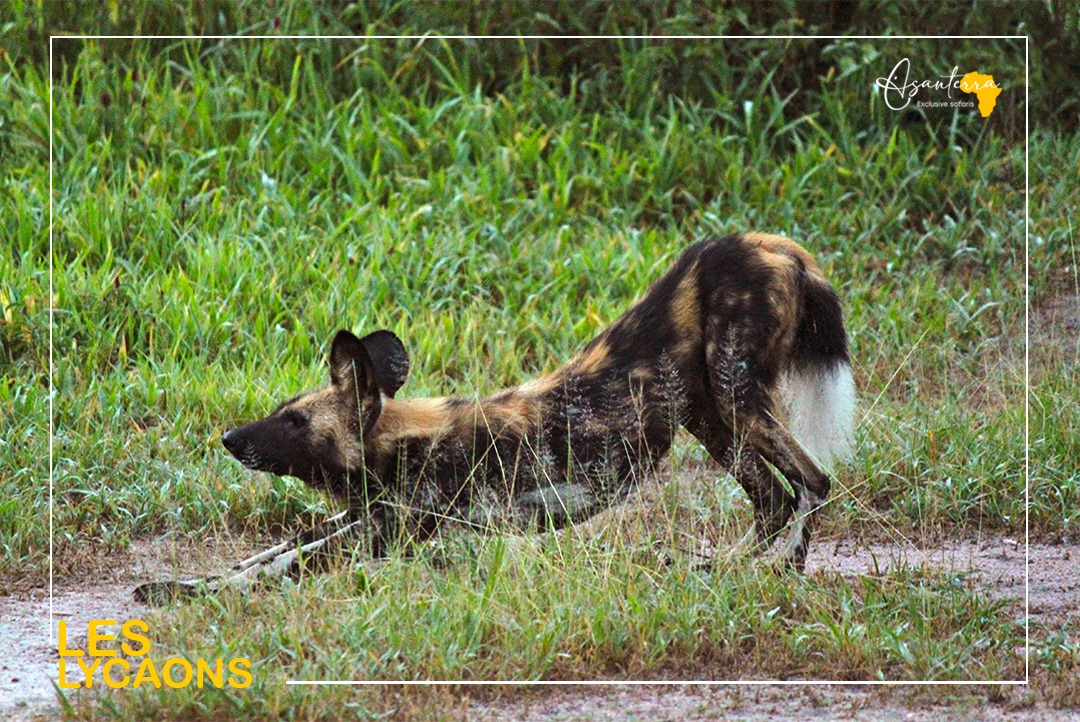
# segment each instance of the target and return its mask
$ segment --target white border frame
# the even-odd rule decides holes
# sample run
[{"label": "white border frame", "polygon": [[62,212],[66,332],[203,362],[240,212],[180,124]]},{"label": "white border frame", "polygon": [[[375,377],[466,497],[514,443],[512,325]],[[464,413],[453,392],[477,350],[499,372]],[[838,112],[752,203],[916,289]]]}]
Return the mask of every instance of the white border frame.
[{"label": "white border frame", "polygon": [[339,685],[406,686],[632,686],[659,685],[680,686],[788,685],[964,686],[994,684],[1001,685],[1030,685],[1030,419],[1030,244],[1029,237],[1030,215],[1030,123],[1030,68],[1029,57],[1030,35],[843,35],[677,35],[663,36],[641,35],[442,35],[417,35],[49,35],[49,259],[48,356],[49,378],[49,562],[48,579],[50,648],[57,644],[54,604],[54,571],[53,562],[54,528],[54,359],[53,355],[54,305],[53,219],[54,209],[53,102],[53,53],[55,40],[119,39],[146,40],[343,40],[359,41],[381,39],[432,40],[491,39],[506,40],[549,39],[750,40],[782,39],[841,40],[871,39],[880,40],[1003,39],[1024,40],[1025,83],[1024,150],[1024,300],[1025,304],[1024,363],[1024,496],[1025,556],[1024,579],[1025,678],[1021,680],[898,680],[833,681],[827,680],[604,680],[582,681],[526,680],[494,681],[467,680],[453,681],[425,680],[285,680],[286,685],[322,686]]}]

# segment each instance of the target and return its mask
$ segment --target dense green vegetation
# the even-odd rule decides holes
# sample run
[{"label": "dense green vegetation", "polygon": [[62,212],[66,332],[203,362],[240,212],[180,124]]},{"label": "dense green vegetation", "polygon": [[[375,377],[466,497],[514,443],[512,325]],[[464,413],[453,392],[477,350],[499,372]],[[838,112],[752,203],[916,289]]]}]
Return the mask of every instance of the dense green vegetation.
[{"label": "dense green vegetation", "polygon": [[[582,32],[877,33],[867,20],[879,4],[855,4],[847,17],[794,2],[773,8],[623,12],[600,4],[528,6],[520,17],[489,7],[351,5],[335,9],[300,2],[269,14],[258,3],[127,3],[79,25],[51,4],[15,3],[0,30],[0,227],[6,242],[0,263],[0,588],[44,578],[48,550],[49,252],[52,248],[55,556],[58,573],[76,577],[87,562],[161,533],[194,546],[208,534],[268,535],[329,510],[327,502],[294,481],[247,473],[220,451],[220,431],[324,380],[324,356],[333,330],[390,328],[405,341],[414,363],[404,394],[485,394],[551,370],[614,318],[695,238],[751,228],[788,234],[818,256],[845,301],[862,404],[857,453],[838,478],[823,534],[919,543],[1025,529],[1025,282],[1024,41],[429,39],[55,40],[50,87],[45,36],[56,26],[70,32],[423,33]],[[266,670],[247,693],[186,692],[189,716],[219,718],[235,707],[253,715],[332,716],[329,699],[382,708],[395,702],[346,688],[328,699],[279,683],[283,677],[581,678],[697,675],[998,679],[1024,674],[1011,651],[1024,632],[1000,608],[951,579],[912,571],[856,582],[836,576],[781,580],[740,563],[703,576],[679,552],[680,528],[721,541],[736,536],[748,519],[733,482],[705,470],[705,453],[684,439],[651,511],[627,510],[608,531],[619,544],[592,537],[544,538],[529,555],[500,540],[452,539],[421,554],[250,599],[228,598],[155,614],[155,630],[168,650],[209,657],[240,648]],[[1077,205],[1076,99],[1057,101],[1041,88],[1031,106],[1045,109],[1031,134],[1031,528],[1041,538],[1075,537],[1078,485],[1077,341],[1051,319],[1078,299],[1077,245],[1067,211]],[[928,77],[979,68],[1005,87],[989,120],[967,109],[890,110],[871,86],[905,55]],[[995,3],[970,14],[956,32],[1027,32],[1023,23],[1059,12],[1039,3],[1012,9]],[[176,704],[176,692],[102,701],[148,717]],[[891,35],[935,19],[930,4],[910,16],[884,14]],[[1076,18],[1069,14],[1048,46],[1070,57]],[[647,551],[655,540],[676,557],[671,568]],[[1037,63],[1033,74],[1052,84],[1054,71]]]}]

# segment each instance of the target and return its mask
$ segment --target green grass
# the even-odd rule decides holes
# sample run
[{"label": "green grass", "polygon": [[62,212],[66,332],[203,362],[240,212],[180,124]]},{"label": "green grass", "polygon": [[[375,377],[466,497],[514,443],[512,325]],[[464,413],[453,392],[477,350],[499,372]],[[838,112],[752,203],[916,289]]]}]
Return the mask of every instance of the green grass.
[{"label": "green grass", "polygon": [[[249,598],[230,596],[153,615],[157,660],[181,653],[189,658],[228,659],[242,652],[253,662],[256,682],[249,690],[149,690],[150,701],[130,702],[125,694],[116,697],[126,710],[159,706],[199,718],[209,709],[246,708],[258,698],[258,710],[288,709],[299,717],[333,717],[346,701],[380,707],[379,690],[285,686],[284,680],[504,679],[510,669],[515,679],[736,678],[759,679],[999,679],[1016,674],[1015,637],[1000,622],[1000,605],[973,598],[959,580],[943,581],[912,569],[851,582],[829,574],[777,583],[773,573],[740,565],[710,574],[689,571],[684,564],[662,566],[648,553],[602,548],[595,543],[548,539],[521,549],[499,539],[408,559],[393,559],[372,571],[339,574]],[[236,629],[246,630],[241,646],[235,638]]]},{"label": "green grass", "polygon": [[[103,557],[164,532],[195,544],[209,533],[274,534],[331,508],[296,481],[245,472],[220,449],[220,431],[264,413],[287,395],[324,382],[327,341],[336,329],[391,329],[405,341],[414,367],[405,395],[484,394],[552,370],[618,315],[694,238],[753,228],[792,235],[819,258],[844,299],[862,405],[856,458],[839,474],[823,535],[919,540],[1024,530],[1024,159],[1022,143],[965,111],[946,122],[916,122],[877,103],[866,88],[893,63],[872,58],[824,79],[809,100],[781,92],[782,78],[732,67],[719,74],[706,99],[684,100],[656,91],[663,57],[623,49],[605,82],[552,76],[535,46],[522,44],[494,83],[474,46],[464,55],[454,41],[232,41],[213,43],[60,40],[53,89],[54,422],[55,558],[59,575],[77,577],[87,556]],[[155,644],[192,656],[239,650],[256,660],[256,688],[243,692],[124,694],[83,702],[79,715],[151,717],[183,708],[192,719],[248,716],[333,717],[331,699],[379,711],[402,704],[422,719],[442,694],[336,690],[330,698],[280,684],[281,678],[608,678],[694,675],[868,679],[995,679],[1022,674],[1010,652],[1022,632],[999,607],[948,578],[910,569],[855,581],[831,574],[792,580],[737,565],[703,576],[678,551],[678,519],[730,539],[748,519],[733,482],[715,473],[714,498],[686,503],[601,545],[594,538],[544,538],[525,556],[498,539],[454,538],[419,555],[245,598],[231,597],[153,613]],[[48,80],[40,66],[7,58],[0,84],[11,105],[0,118],[0,227],[10,242],[0,257],[0,588],[44,579],[48,539],[48,148]],[[1033,345],[1031,529],[1044,538],[1076,537],[1079,456],[1075,339]],[[1080,139],[1041,128],[1032,138],[1032,313],[1075,291],[1077,244],[1067,214],[1079,199],[1062,170],[1080,168]],[[704,464],[704,451],[682,438],[668,479]],[[672,567],[655,563],[650,534],[676,558]]]}]

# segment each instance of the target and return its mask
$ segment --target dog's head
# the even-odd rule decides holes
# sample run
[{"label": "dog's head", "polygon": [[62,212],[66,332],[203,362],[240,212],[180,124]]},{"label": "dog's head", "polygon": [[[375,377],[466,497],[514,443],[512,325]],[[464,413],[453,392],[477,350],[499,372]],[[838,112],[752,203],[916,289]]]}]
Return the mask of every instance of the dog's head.
[{"label": "dog's head", "polygon": [[333,339],[329,360],[330,382],[328,386],[295,397],[283,403],[267,417],[226,432],[221,440],[228,451],[248,468],[298,478],[316,487],[342,492],[348,490],[348,480],[363,473],[364,441],[381,413],[384,398],[392,398],[407,378],[409,367],[408,356],[401,341],[390,331],[377,331],[361,338],[343,329]]}]

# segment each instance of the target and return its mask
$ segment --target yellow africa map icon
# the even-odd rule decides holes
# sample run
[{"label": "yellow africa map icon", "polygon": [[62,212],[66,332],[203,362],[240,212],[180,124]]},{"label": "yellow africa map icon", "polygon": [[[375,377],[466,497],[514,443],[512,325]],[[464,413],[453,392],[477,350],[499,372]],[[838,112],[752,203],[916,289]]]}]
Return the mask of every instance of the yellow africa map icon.
[{"label": "yellow africa map icon", "polygon": [[988,117],[992,112],[996,104],[996,99],[1002,89],[995,84],[992,75],[984,75],[977,72],[972,72],[967,74],[961,79],[960,86],[965,93],[974,93],[978,100],[978,108],[983,118]]}]

